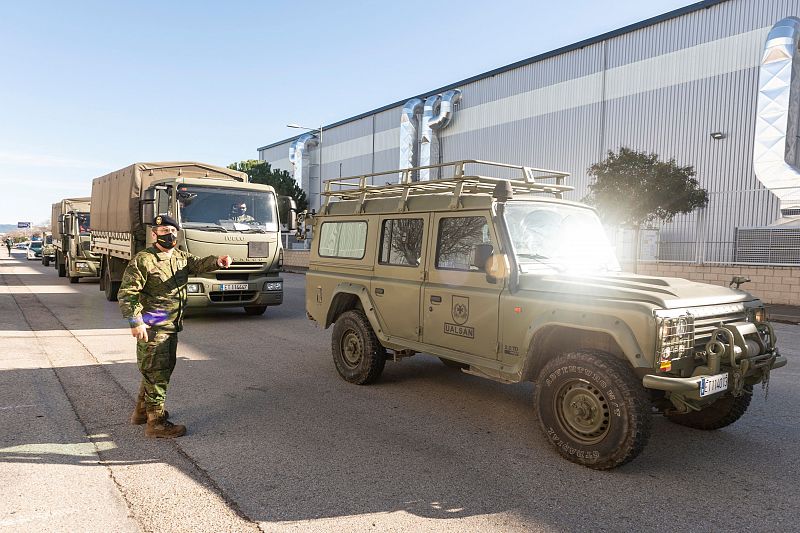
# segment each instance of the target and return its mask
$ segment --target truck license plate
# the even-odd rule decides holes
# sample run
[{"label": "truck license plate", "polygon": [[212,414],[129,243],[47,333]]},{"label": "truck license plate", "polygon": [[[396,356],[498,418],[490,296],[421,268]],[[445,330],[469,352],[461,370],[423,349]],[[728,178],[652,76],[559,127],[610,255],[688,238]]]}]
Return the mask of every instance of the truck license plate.
[{"label": "truck license plate", "polygon": [[710,395],[720,392],[726,391],[728,387],[728,373],[711,376],[702,378],[700,384],[700,397],[704,397]]},{"label": "truck license plate", "polygon": [[238,284],[224,284],[220,285],[220,290],[223,291],[246,290],[248,291],[249,285],[245,283],[240,283]]}]

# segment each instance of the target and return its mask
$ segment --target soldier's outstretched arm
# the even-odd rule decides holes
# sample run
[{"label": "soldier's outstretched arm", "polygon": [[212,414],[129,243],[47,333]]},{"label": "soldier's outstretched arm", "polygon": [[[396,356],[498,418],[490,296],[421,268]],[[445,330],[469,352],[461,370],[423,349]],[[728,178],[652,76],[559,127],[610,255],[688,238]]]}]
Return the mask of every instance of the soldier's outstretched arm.
[{"label": "soldier's outstretched arm", "polygon": [[123,316],[127,319],[131,328],[136,328],[143,325],[142,314],[143,307],[140,302],[140,294],[146,282],[147,270],[135,256],[127,266],[124,272],[118,294],[118,303]]},{"label": "soldier's outstretched arm", "polygon": [[216,256],[208,256],[203,258],[187,253],[187,264],[190,274],[200,274],[217,270],[221,268],[227,268],[230,263],[224,265],[220,262],[220,258]]}]

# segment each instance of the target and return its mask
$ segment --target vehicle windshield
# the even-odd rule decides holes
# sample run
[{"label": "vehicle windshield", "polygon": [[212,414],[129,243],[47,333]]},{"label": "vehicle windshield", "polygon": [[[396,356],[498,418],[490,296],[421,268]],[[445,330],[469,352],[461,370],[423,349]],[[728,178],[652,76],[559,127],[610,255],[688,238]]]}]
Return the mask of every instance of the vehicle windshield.
[{"label": "vehicle windshield", "polygon": [[90,214],[85,212],[81,212],[77,214],[77,218],[79,233],[81,235],[90,235]]},{"label": "vehicle windshield", "polygon": [[179,186],[177,194],[182,225],[187,228],[198,228],[221,231],[241,231],[245,232],[278,231],[278,220],[275,196],[271,192],[235,189],[188,186]]},{"label": "vehicle windshield", "polygon": [[42,248],[42,242],[40,241],[32,241],[29,246],[31,250],[38,250]]},{"label": "vehicle windshield", "polygon": [[596,272],[619,271],[620,267],[600,220],[592,210],[571,205],[540,202],[512,201],[505,205],[505,218],[517,261],[524,271],[540,268],[543,264],[561,271]]},{"label": "vehicle windshield", "polygon": [[47,235],[45,238],[45,243],[48,244],[52,244],[52,235]]}]

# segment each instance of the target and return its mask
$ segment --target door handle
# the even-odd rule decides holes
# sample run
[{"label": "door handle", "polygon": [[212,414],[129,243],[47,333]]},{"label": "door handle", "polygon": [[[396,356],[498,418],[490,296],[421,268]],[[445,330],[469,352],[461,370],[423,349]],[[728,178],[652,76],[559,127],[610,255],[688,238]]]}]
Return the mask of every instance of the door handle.
[{"label": "door handle", "polygon": [[376,295],[383,295],[384,293],[384,289],[379,287],[376,287],[374,291]]},{"label": "door handle", "polygon": [[442,301],[442,300],[441,296],[433,295],[431,295],[430,299],[431,303],[441,303]]}]

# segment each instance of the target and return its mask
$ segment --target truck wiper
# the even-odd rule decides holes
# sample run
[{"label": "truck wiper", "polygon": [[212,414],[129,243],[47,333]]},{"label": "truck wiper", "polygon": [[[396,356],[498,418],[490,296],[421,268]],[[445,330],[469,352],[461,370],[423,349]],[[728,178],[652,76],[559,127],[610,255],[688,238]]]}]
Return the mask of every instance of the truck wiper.
[{"label": "truck wiper", "polygon": [[220,225],[204,225],[202,226],[186,226],[187,229],[211,230],[212,230],[224,232],[228,232],[229,231],[222,226]]},{"label": "truck wiper", "polygon": [[266,230],[265,230],[261,228],[248,228],[250,229],[241,230],[242,233],[266,233]]},{"label": "truck wiper", "polygon": [[558,271],[559,273],[563,273],[567,269],[565,267],[556,263],[552,262],[546,262],[551,259],[551,257],[536,253],[516,253],[517,257],[521,258],[525,258],[532,259],[538,263],[551,267]]}]

